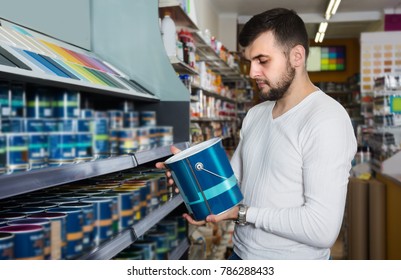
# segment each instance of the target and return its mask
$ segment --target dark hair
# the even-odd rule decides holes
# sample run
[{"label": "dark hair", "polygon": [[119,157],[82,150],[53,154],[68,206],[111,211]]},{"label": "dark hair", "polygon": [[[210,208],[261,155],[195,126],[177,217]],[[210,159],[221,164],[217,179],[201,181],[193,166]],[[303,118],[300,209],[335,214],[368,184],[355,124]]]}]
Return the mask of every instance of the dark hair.
[{"label": "dark hair", "polygon": [[253,16],[244,26],[239,35],[239,44],[243,47],[247,47],[261,34],[268,31],[272,31],[277,42],[284,47],[286,52],[297,45],[301,45],[305,48],[306,56],[307,57],[309,53],[309,40],[305,25],[303,21],[295,11],[283,8],[275,8]]}]

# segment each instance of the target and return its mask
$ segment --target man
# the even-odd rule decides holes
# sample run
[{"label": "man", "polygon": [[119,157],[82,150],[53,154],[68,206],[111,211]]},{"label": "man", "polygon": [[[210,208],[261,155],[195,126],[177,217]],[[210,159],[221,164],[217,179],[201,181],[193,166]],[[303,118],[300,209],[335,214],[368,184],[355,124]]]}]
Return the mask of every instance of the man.
[{"label": "man", "polygon": [[[250,61],[250,77],[255,80],[265,101],[253,107],[246,115],[240,134],[240,141],[231,161],[234,172],[238,179],[244,198],[241,204],[220,215],[211,215],[206,218],[207,223],[230,219],[238,222],[233,237],[234,253],[229,259],[329,259],[331,247],[337,239],[342,222],[345,205],[348,180],[352,160],[356,152],[356,140],[350,119],[344,108],[336,101],[314,86],[310,80],[306,68],[306,62],[309,50],[307,34],[303,20],[292,10],[278,8],[264,12],[253,17],[245,25],[239,36],[239,42],[244,49],[245,58]],[[191,224],[200,225],[206,221],[194,221],[189,214],[183,215]]]}]

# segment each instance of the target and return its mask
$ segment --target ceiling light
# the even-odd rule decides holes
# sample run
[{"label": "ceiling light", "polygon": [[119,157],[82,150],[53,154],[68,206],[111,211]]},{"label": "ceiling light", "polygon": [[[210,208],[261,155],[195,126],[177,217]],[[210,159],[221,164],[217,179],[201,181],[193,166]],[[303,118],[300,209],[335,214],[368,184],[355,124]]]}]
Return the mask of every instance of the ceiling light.
[{"label": "ceiling light", "polygon": [[324,39],[325,33],[323,32],[317,32],[315,38],[315,43],[322,43],[323,39]]},{"label": "ceiling light", "polygon": [[341,1],[342,0],[330,0],[330,1],[327,7],[325,15],[326,20],[329,20],[336,12]]},{"label": "ceiling light", "polygon": [[327,22],[321,22],[319,26],[319,31],[317,32],[324,33],[325,33],[327,28],[328,24]]}]

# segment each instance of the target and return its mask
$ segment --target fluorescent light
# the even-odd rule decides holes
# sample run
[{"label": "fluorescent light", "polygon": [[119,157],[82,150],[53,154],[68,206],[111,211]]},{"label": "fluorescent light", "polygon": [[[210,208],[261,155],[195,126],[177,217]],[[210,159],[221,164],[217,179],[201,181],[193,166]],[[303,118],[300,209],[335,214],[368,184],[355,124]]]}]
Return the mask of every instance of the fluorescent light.
[{"label": "fluorescent light", "polygon": [[341,1],[342,0],[337,0],[334,5],[331,13],[333,16],[335,14],[338,8]]},{"label": "fluorescent light", "polygon": [[325,33],[327,28],[328,24],[327,22],[321,22],[319,26],[319,31],[317,32],[321,33]]},{"label": "fluorescent light", "polygon": [[318,31],[315,36],[315,41],[314,39],[315,43],[317,43],[319,42],[320,33]]},{"label": "fluorescent light", "polygon": [[325,34],[326,33],[318,33],[320,34],[318,42],[321,43],[323,41]]},{"label": "fluorescent light", "polygon": [[326,20],[328,20],[332,17],[331,16],[335,14],[338,8],[341,1],[342,0],[330,0],[330,1],[327,7],[325,15]]}]

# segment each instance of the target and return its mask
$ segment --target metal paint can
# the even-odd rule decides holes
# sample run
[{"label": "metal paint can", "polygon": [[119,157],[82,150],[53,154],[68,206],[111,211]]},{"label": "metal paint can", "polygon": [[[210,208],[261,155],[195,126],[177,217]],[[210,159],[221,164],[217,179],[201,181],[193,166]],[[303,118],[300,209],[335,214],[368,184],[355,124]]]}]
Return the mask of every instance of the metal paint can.
[{"label": "metal paint can", "polygon": [[165,161],[166,166],[170,169],[175,182],[179,189],[188,210],[193,215],[196,220],[204,220],[209,214],[219,214],[225,212],[239,203],[243,198],[238,185],[236,178],[221,142],[221,138],[213,138],[209,140],[191,147],[171,157]]},{"label": "metal paint can", "polygon": [[109,120],[109,128],[112,129],[119,129],[123,128],[124,121],[123,120],[124,116],[124,112],[121,110],[108,110],[107,112]]},{"label": "metal paint can", "polygon": [[45,167],[47,159],[48,142],[48,138],[46,134],[40,133],[29,133],[28,136],[28,144],[29,160],[30,168],[32,169]]},{"label": "metal paint can", "polygon": [[109,130],[108,126],[109,128],[108,122],[109,124],[108,118],[95,118],[94,123],[93,153],[96,158],[105,158],[110,156]]},{"label": "metal paint can", "polygon": [[81,200],[83,201],[81,202],[92,203],[94,208],[94,218],[95,222],[94,227],[94,237],[95,245],[99,245],[102,242],[108,239],[112,236],[113,232],[113,203],[112,199],[108,198],[98,197],[92,197]]},{"label": "metal paint can", "polygon": [[83,132],[79,132],[77,133],[76,134],[76,155],[75,162],[89,161],[93,159],[92,142],[93,144],[93,134],[91,133]]},{"label": "metal paint can", "polygon": [[27,99],[27,117],[32,118],[40,119],[41,118],[49,118],[53,117],[53,110],[51,104],[51,99],[48,90],[45,88],[40,87],[36,88],[32,94],[28,94]]},{"label": "metal paint can", "polygon": [[17,260],[44,260],[44,230],[42,226],[38,225],[11,225],[11,226],[0,227],[0,232],[6,232],[14,234],[14,258]]},{"label": "metal paint can", "polygon": [[119,223],[119,227],[118,225],[119,230],[125,229],[133,225],[134,219],[134,208],[133,201],[134,197],[132,191],[112,191],[111,194],[117,195],[118,203],[117,202],[118,211]]},{"label": "metal paint can", "polygon": [[113,232],[114,234],[118,233],[121,229],[120,223],[119,212],[119,206],[118,195],[112,192],[105,192],[103,193],[94,195],[93,198],[102,198],[111,199],[112,201],[112,226]]},{"label": "metal paint can", "polygon": [[0,81],[0,118],[2,117],[6,117],[10,116],[10,94],[11,94],[9,82],[5,81]]},{"label": "metal paint can", "polygon": [[158,146],[168,146],[173,145],[174,141],[173,132],[174,131],[173,126],[160,126],[158,127],[159,131],[159,141]]},{"label": "metal paint can", "polygon": [[118,153],[121,154],[126,154],[133,153],[137,151],[139,146],[138,139],[138,130],[141,128],[129,128],[125,129],[122,129],[118,130],[117,134],[118,140],[117,138],[118,144]]},{"label": "metal paint can", "polygon": [[52,260],[59,260],[65,258],[66,250],[67,239],[66,234],[66,225],[67,213],[62,213],[42,212],[34,214],[28,216],[28,218],[44,218],[50,220],[51,230],[50,242],[51,246],[51,251],[50,255]]},{"label": "metal paint can", "polygon": [[13,117],[11,118],[12,117],[8,118],[1,119],[1,131],[4,133],[22,133],[26,132],[25,127],[25,119],[23,118]]},{"label": "metal paint can", "polygon": [[146,233],[145,238],[156,242],[156,259],[159,260],[166,260],[170,249],[169,246],[168,234],[164,232],[155,231],[151,231],[151,232]]},{"label": "metal paint can", "polygon": [[[0,232],[0,260],[12,260],[14,257],[14,234],[9,232]],[[1,230],[1,225],[0,228]]]},{"label": "metal paint can", "polygon": [[93,120],[91,119],[78,119],[76,120],[77,124],[77,132],[92,132],[92,126]]},{"label": "metal paint can", "polygon": [[156,250],[157,244],[155,241],[149,240],[137,240],[129,247],[136,248],[141,248],[145,251],[143,252],[144,256],[144,260],[155,260],[156,258]]},{"label": "metal paint can", "polygon": [[173,220],[161,220],[157,225],[157,227],[158,231],[162,232],[166,232],[168,235],[169,248],[171,249],[176,247],[178,244],[178,222]]},{"label": "metal paint can", "polygon": [[42,119],[26,118],[24,120],[24,128],[26,132],[31,133],[43,133],[44,131],[44,122]]},{"label": "metal paint can", "polygon": [[43,119],[43,128],[44,132],[50,133],[53,132],[58,132],[58,123],[57,119]]},{"label": "metal paint can", "polygon": [[94,208],[92,203],[76,202],[70,202],[68,203],[64,203],[59,206],[62,208],[74,208],[81,209],[83,214],[83,250],[85,250],[90,249],[93,245],[94,247]]},{"label": "metal paint can", "polygon": [[57,127],[57,131],[60,132],[77,132],[77,123],[76,119],[69,118],[65,118],[63,119],[56,119]]},{"label": "metal paint can", "polygon": [[133,111],[129,112],[124,112],[124,128],[135,128],[139,127],[140,124],[139,119],[139,112]]},{"label": "metal paint can", "polygon": [[19,83],[11,83],[10,90],[11,88],[11,97],[10,116],[15,117],[25,117],[26,99],[26,94],[24,85]]},{"label": "metal paint can", "polygon": [[47,209],[46,212],[51,213],[63,213],[67,214],[66,221],[66,242],[67,240],[66,248],[66,252],[65,259],[72,259],[76,257],[83,252],[83,239],[84,235],[83,230],[83,214],[81,209],[73,208],[66,208],[59,206],[53,208]]},{"label": "metal paint can", "polygon": [[18,212],[12,212],[12,209],[11,212],[6,212],[0,213],[0,219],[11,221],[9,220],[15,220],[22,219],[26,217],[26,214]]},{"label": "metal paint can", "polygon": [[80,118],[85,119],[92,119],[94,116],[95,115],[94,110],[90,109],[81,109],[80,112]]},{"label": "metal paint can", "polygon": [[11,221],[7,224],[12,225],[39,225],[43,227],[44,232],[44,259],[51,259],[51,246],[50,241],[51,231],[51,227],[50,220],[43,218],[28,218],[24,219]]},{"label": "metal paint can", "polygon": [[62,91],[56,93],[53,99],[52,104],[53,111],[56,118],[75,118],[79,117],[80,100],[80,96],[79,92],[70,90],[60,90]]},{"label": "metal paint can", "polygon": [[48,133],[48,160],[49,164],[58,164],[73,163],[75,159],[76,155],[76,133],[60,132]]},{"label": "metal paint can", "polygon": [[137,138],[138,144],[138,151],[140,151],[149,150],[151,147],[151,141],[149,133],[150,129],[149,127],[141,127],[139,128],[138,129],[138,134]]},{"label": "metal paint can", "polygon": [[6,135],[6,146],[7,160],[6,167],[8,173],[12,173],[18,171],[24,171],[28,170],[29,166],[28,157],[28,134],[22,133],[11,133]]},{"label": "metal paint can", "polygon": [[156,126],[157,123],[156,118],[156,112],[154,111],[140,111],[140,125],[143,126]]}]

